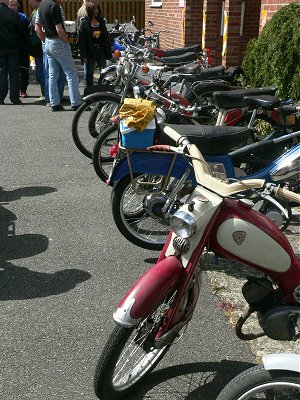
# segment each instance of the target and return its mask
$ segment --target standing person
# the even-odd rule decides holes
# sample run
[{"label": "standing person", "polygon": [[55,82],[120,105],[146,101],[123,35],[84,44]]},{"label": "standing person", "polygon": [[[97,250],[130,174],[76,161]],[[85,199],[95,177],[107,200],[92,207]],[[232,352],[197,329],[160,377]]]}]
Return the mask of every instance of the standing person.
[{"label": "standing person", "polygon": [[81,21],[79,31],[79,40],[80,56],[82,61],[87,67],[87,74],[86,76],[87,86],[93,85],[93,79],[96,62],[100,69],[106,67],[106,59],[111,58],[111,50],[108,33],[104,19],[101,15],[101,10],[99,4],[89,1],[86,4],[86,9],[87,15]]},{"label": "standing person", "polygon": [[37,11],[40,4],[41,0],[29,0],[29,4],[33,11],[31,15],[30,29],[30,33],[32,37],[37,38],[35,47],[29,49],[30,55],[35,58],[36,70],[36,78],[40,84],[41,90],[41,97],[37,100],[45,100],[45,78],[43,68],[43,55],[42,44],[35,31],[35,23]]},{"label": "standing person", "polygon": [[19,68],[20,80],[20,85],[21,97],[26,98],[28,97],[27,93],[27,89],[29,84],[29,73],[30,61],[26,39],[27,39],[29,31],[30,21],[27,15],[23,13],[19,12],[20,6],[18,0],[9,0],[9,7],[18,14],[21,22],[21,26],[22,34],[20,46],[20,59],[19,63],[20,69]]},{"label": "standing person", "polygon": [[19,50],[21,35],[21,24],[19,16],[12,10],[8,7],[9,1],[7,0],[0,0],[0,105],[4,105],[4,100],[8,93],[8,76],[10,83],[10,99],[13,104],[22,104],[20,98],[19,69]]},{"label": "standing person", "polygon": [[[44,84],[44,99],[46,106],[51,106],[50,102],[49,89],[49,65],[47,56],[45,52],[45,32],[42,26],[39,15],[39,10],[37,9],[35,16],[35,30],[40,39],[42,43],[42,50],[43,54],[42,61],[42,68]],[[59,93],[60,101],[61,105],[65,100],[64,95],[64,90],[66,82],[66,76],[61,66],[60,65],[59,71],[59,75],[57,80],[57,84]],[[64,15],[62,7],[60,7],[62,14],[63,22],[64,20]],[[31,0],[34,1],[36,0]]]},{"label": "standing person", "polygon": [[60,103],[60,98],[57,84],[57,80],[59,75],[59,68],[61,66],[67,78],[68,86],[72,109],[76,111],[82,102],[82,101],[79,91],[79,82],[78,75],[72,55],[70,46],[68,42],[66,33],[63,22],[62,14],[60,9],[59,0],[43,0],[39,8],[39,16],[41,24],[44,29],[45,53],[46,53],[49,65],[49,88],[50,102],[52,107],[52,111],[60,111],[64,110],[63,106]]}]

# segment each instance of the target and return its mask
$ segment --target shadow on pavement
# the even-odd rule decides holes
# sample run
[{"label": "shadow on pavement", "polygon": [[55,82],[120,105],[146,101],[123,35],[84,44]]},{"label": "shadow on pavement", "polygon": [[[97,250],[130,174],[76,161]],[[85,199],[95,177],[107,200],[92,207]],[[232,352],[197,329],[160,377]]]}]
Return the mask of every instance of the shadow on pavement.
[{"label": "shadow on pavement", "polygon": [[178,399],[193,400],[215,400],[219,393],[228,382],[238,374],[254,365],[254,364],[235,361],[223,360],[220,363],[204,362],[185,364],[162,369],[153,372],[139,390],[133,393],[130,397],[131,400],[153,399],[157,399],[154,393],[152,398],[151,390],[155,389],[156,394],[159,393],[161,399],[164,393],[172,394],[174,400]]},{"label": "shadow on pavement", "polygon": [[73,269],[64,270],[53,273],[48,273],[33,271],[27,268],[14,265],[8,261],[30,257],[46,251],[49,243],[48,239],[45,235],[37,234],[24,234],[16,235],[15,231],[15,227],[17,216],[3,205],[26,196],[27,197],[43,195],[56,191],[56,189],[51,187],[26,187],[5,191],[1,186],[0,191],[0,300],[18,300],[49,296],[59,294],[71,290],[79,283],[90,279],[90,274],[81,270]]}]

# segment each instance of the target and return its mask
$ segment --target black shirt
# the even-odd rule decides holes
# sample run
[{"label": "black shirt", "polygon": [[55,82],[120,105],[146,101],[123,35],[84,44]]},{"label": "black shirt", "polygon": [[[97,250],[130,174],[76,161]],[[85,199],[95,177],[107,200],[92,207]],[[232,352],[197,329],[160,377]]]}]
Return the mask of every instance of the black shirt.
[{"label": "black shirt", "polygon": [[60,7],[55,0],[43,0],[39,7],[39,17],[45,31],[46,37],[49,38],[58,37],[58,34],[56,30],[55,25],[61,24],[64,26],[61,12]]},{"label": "black shirt", "polygon": [[18,13],[12,10],[4,3],[0,3],[0,51],[15,50],[19,50],[20,45],[21,33],[21,22]]}]

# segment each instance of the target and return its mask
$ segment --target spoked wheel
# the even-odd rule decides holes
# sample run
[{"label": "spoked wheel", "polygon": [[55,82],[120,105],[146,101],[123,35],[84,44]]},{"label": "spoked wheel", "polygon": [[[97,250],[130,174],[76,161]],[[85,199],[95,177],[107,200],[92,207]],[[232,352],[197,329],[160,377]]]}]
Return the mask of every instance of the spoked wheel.
[{"label": "spoked wheel", "polygon": [[113,164],[114,158],[110,154],[110,150],[112,146],[118,143],[118,125],[110,125],[103,130],[96,140],[93,150],[92,158],[93,164],[95,171],[100,179],[105,183],[108,178]]},{"label": "spoked wheel", "polygon": [[278,208],[272,203],[267,200],[263,199],[259,199],[255,204],[253,208],[267,216],[281,231],[284,231],[289,225],[291,221],[292,213],[292,211],[290,207],[286,205],[282,204],[286,212],[288,217],[284,214],[282,210]]},{"label": "spoked wheel", "polygon": [[[140,175],[134,175],[135,190],[133,187],[130,176],[123,177],[116,185],[112,193],[112,212],[114,220],[118,228],[122,235],[134,244],[145,249],[156,250],[162,249],[169,232],[169,220],[162,212],[162,208],[165,204],[167,197],[163,194],[159,192],[164,182],[165,177],[157,174],[144,174]],[[175,181],[174,178],[165,190],[167,191]]]},{"label": "spoked wheel", "polygon": [[95,372],[94,383],[95,392],[98,398],[102,400],[116,400],[125,398],[132,390],[136,388],[139,384],[156,366],[163,357],[169,348],[171,343],[166,345],[161,348],[156,348],[156,337],[158,332],[164,321],[175,294],[170,293],[158,306],[154,312],[146,319],[133,328],[126,328],[119,326],[115,327],[106,344],[99,359]]},{"label": "spoked wheel", "polygon": [[257,399],[264,400],[294,400],[299,399],[300,389],[300,378],[299,373],[285,370],[265,370],[263,366],[256,366],[249,369],[240,374],[231,381],[229,383],[218,396],[217,400],[253,400]]},{"label": "spoked wheel", "polygon": [[198,115],[201,124],[210,125],[215,125],[218,115],[219,110],[215,107],[213,107],[215,103],[213,96],[213,92],[220,91],[229,90],[229,87],[227,88],[223,86],[218,87],[213,85],[211,88],[209,86],[204,88],[199,88],[195,87],[194,89],[197,97],[191,92],[187,93],[186,99],[193,105],[201,106],[206,105],[212,106],[212,108],[203,111],[199,111],[199,115]]},{"label": "spoked wheel", "polygon": [[93,101],[84,102],[79,108],[75,114],[72,123],[72,136],[75,144],[80,151],[88,158],[92,158],[92,152],[95,142],[95,138],[97,138],[101,132],[110,122],[110,118],[118,114],[120,103],[120,97],[114,94],[104,93],[105,94],[97,96]]}]

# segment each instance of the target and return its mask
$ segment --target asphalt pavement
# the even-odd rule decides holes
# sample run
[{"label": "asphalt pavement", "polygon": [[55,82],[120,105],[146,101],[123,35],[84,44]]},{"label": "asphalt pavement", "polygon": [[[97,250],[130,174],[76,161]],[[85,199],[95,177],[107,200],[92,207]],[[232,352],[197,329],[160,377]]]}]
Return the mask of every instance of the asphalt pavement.
[{"label": "asphalt pavement", "polygon": [[[64,112],[52,112],[50,108],[36,103],[34,99],[40,96],[39,87],[32,76],[28,90],[29,98],[22,100],[24,105],[11,105],[8,99],[5,106],[0,106],[1,165],[0,198],[0,298],[1,302],[0,319],[1,332],[0,351],[0,386],[1,400],[94,400],[93,376],[97,360],[113,326],[112,314],[119,300],[130,286],[155,260],[159,253],[138,248],[123,238],[114,225],[110,207],[110,190],[97,178],[90,161],[79,152],[72,141],[71,124],[74,113],[68,104]],[[200,400],[213,400],[231,377],[254,364],[254,357],[247,343],[238,339],[221,309],[216,306],[217,302],[205,278],[202,293],[194,316],[183,339],[173,347],[147,380],[140,392],[134,394],[130,399],[173,400],[179,399]],[[81,81],[80,90],[83,94],[84,87]]]}]

